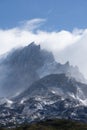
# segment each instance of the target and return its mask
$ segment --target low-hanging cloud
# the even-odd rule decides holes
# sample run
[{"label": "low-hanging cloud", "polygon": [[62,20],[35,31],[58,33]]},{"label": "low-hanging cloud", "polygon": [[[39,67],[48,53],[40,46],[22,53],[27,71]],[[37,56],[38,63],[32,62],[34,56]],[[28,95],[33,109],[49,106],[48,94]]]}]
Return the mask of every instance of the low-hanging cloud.
[{"label": "low-hanging cloud", "polygon": [[13,48],[21,46],[23,46],[27,45],[33,41],[37,42],[36,43],[36,44],[40,44],[42,48],[46,49],[53,52],[54,55],[56,60],[62,63],[66,62],[67,60],[70,61],[71,64],[79,66],[80,69],[84,74],[87,78],[87,68],[86,70],[87,62],[87,29],[75,29],[71,32],[66,30],[56,31],[55,30],[51,32],[40,30],[40,28],[39,27],[47,20],[43,19],[34,19],[32,20],[20,22],[22,23],[17,27],[16,27],[9,29],[0,29],[0,55],[1,55],[9,51]]}]

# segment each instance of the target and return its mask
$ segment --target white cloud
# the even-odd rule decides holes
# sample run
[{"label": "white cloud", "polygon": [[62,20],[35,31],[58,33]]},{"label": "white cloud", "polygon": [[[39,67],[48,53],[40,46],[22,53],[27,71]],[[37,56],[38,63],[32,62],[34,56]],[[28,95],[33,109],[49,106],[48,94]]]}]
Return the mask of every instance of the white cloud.
[{"label": "white cloud", "polygon": [[68,60],[68,62],[69,60],[71,64],[79,66],[80,70],[85,76],[87,79],[87,29],[85,29],[81,35],[79,40],[73,44],[67,47],[63,50],[55,54],[56,59],[63,63]]},{"label": "white cloud", "polygon": [[43,23],[44,21],[45,23],[46,19],[42,19],[38,18],[37,19],[27,20],[20,22],[20,29],[23,29],[27,31],[32,31],[40,27]]},{"label": "white cloud", "polygon": [[[47,20],[43,19],[32,19],[34,20],[24,21],[23,21],[19,27],[12,28],[7,30],[0,29],[0,54],[2,54],[12,49],[13,48],[20,46],[24,46],[27,45],[33,41],[34,41],[38,44],[41,44],[41,47],[46,49],[52,51],[56,59],[57,60],[63,63],[64,61],[65,63],[68,59],[69,60],[71,64],[78,65],[82,73],[83,72],[87,77],[87,68],[86,70],[87,62],[87,42],[87,29],[75,29],[71,32],[64,30],[60,30],[62,31],[56,32],[55,30],[51,32],[43,31],[44,30],[39,30],[40,25],[41,25]],[[34,30],[36,31],[34,34]]]}]

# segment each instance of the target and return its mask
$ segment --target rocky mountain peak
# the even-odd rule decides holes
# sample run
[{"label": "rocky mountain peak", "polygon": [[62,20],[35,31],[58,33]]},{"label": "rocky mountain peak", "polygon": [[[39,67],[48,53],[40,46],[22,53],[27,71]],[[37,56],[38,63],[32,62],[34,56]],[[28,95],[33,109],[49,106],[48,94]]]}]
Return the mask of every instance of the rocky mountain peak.
[{"label": "rocky mountain peak", "polygon": [[[84,79],[82,75],[83,74],[80,74],[79,70],[75,70],[77,69],[73,67],[69,64],[69,62],[64,63],[66,64],[61,64],[56,62],[52,53],[47,51],[48,50],[44,50],[39,46],[41,45],[37,45],[33,42],[28,45],[22,48],[17,49],[14,51],[8,54],[8,56],[2,61],[4,62],[0,64],[0,73],[2,73],[1,77],[0,78],[0,85],[1,95],[3,95],[3,94],[7,96],[11,94],[12,95],[16,94],[17,93],[25,90],[26,89],[34,82],[45,76],[52,74],[59,74],[63,73],[67,75],[68,77],[72,78],[72,77],[79,81],[83,81]],[[10,90],[10,94],[9,92],[8,90]],[[13,87],[10,87],[11,86]]]}]

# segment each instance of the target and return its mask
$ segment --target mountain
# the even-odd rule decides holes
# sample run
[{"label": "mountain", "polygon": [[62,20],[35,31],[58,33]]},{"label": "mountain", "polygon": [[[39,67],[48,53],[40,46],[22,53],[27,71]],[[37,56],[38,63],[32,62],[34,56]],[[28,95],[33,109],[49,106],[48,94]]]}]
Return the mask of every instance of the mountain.
[{"label": "mountain", "polygon": [[38,72],[37,74],[37,70],[41,67],[47,62],[53,62],[54,60],[53,55],[51,53],[41,50],[39,44],[38,46],[33,43],[30,44],[30,45],[23,48],[18,49],[14,51],[13,51],[6,56],[7,57],[3,59],[0,65],[1,70],[0,73],[1,73],[0,80],[2,97],[4,94],[4,96],[8,96],[15,95],[19,93],[31,85],[32,83],[40,78]]},{"label": "mountain", "polygon": [[[18,97],[17,101],[19,98],[20,100],[20,96],[22,98],[27,98],[27,97],[29,98],[35,96],[33,97],[39,96],[43,96],[45,97],[49,95],[53,92],[55,94],[65,97],[69,97],[71,95],[72,98],[72,94],[74,99],[77,95],[78,92],[78,96],[80,96],[81,97],[77,97],[83,99],[83,96],[85,100],[86,99],[87,87],[87,85],[76,81],[75,79],[71,79],[67,76],[64,74],[50,74],[52,75],[48,75],[40,79],[32,84],[29,88],[19,95],[15,97]],[[85,94],[80,94],[80,93],[84,93]]]},{"label": "mountain", "polygon": [[1,98],[2,102],[0,104],[0,125],[3,126],[7,126],[12,127],[18,124],[28,123],[35,122],[42,120],[57,118],[62,119],[69,119],[81,121],[87,123],[87,99],[86,101],[87,95],[86,96],[87,90],[87,85],[76,81],[77,80],[71,79],[64,74],[53,74],[51,75],[45,76],[44,78],[40,79],[32,84],[27,90],[23,92],[19,95],[11,99],[4,99],[4,102]]},{"label": "mountain", "polygon": [[69,64],[69,62],[64,63],[66,64],[61,64],[56,62],[52,53],[45,50],[41,49],[40,45],[36,45],[34,42],[30,44],[29,45],[22,48],[16,49],[12,51],[7,55],[3,57],[1,57],[0,62],[0,97],[15,96],[19,94],[28,88],[34,82],[44,77],[45,76],[52,74],[58,74],[65,73],[68,77],[73,78],[74,78],[78,81],[85,82],[85,78],[83,76],[79,71],[78,67],[74,67]]},{"label": "mountain", "polygon": [[84,77],[80,72],[78,68],[78,67],[70,65],[68,61],[64,64],[63,64],[56,62],[54,57],[52,53],[42,49],[39,45],[34,44],[36,43],[32,43],[27,46],[17,49],[16,49],[5,55],[0,58],[0,126],[3,127],[11,127],[11,128],[24,123],[31,123],[49,119],[57,118],[62,119],[68,119],[81,121],[87,123],[87,86],[86,81]]}]

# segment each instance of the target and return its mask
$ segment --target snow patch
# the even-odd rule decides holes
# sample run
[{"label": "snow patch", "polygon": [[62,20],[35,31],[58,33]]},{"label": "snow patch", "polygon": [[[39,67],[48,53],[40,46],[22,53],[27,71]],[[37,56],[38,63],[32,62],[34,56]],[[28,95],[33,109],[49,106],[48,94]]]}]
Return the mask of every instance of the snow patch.
[{"label": "snow patch", "polygon": [[20,104],[23,104],[26,99],[27,98],[23,98],[20,102]]},{"label": "snow patch", "polygon": [[6,98],[2,98],[0,101],[0,105],[6,104],[6,107],[11,107],[11,106],[13,103],[14,102]]},{"label": "snow patch", "polygon": [[56,92],[52,90],[51,92],[54,94],[56,94]]}]

